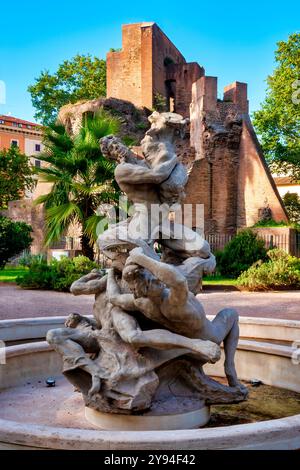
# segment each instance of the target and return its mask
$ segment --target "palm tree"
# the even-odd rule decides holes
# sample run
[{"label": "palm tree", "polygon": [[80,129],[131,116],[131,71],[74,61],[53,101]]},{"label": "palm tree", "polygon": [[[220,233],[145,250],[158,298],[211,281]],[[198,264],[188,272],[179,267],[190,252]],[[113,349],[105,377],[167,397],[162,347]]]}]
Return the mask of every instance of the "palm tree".
[{"label": "palm tree", "polygon": [[117,200],[120,191],[114,179],[114,172],[115,164],[104,157],[100,151],[99,140],[104,136],[117,133],[119,129],[119,120],[102,111],[93,117],[85,116],[80,132],[75,136],[70,136],[63,125],[59,123],[51,125],[46,129],[44,138],[45,152],[38,158],[47,164],[36,170],[42,181],[51,183],[52,187],[50,192],[37,198],[35,204],[44,204],[45,210],[45,246],[49,246],[63,236],[71,223],[78,223],[81,227],[81,246],[83,254],[93,260],[94,252],[93,247],[96,237],[96,227],[98,223],[104,216],[95,212],[99,205],[105,203],[111,203]]}]

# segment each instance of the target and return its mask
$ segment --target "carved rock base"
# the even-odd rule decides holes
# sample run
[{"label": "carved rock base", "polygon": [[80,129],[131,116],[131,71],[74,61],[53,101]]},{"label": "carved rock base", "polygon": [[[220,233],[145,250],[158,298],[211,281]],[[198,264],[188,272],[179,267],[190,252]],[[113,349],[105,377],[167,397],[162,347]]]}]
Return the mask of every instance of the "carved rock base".
[{"label": "carved rock base", "polygon": [[192,429],[204,426],[207,424],[210,418],[210,409],[208,406],[204,406],[197,410],[182,413],[159,415],[152,414],[149,412],[142,415],[129,415],[105,413],[97,411],[91,408],[85,406],[85,417],[93,425],[105,430],[118,431],[139,431],[162,430],[169,430]]}]

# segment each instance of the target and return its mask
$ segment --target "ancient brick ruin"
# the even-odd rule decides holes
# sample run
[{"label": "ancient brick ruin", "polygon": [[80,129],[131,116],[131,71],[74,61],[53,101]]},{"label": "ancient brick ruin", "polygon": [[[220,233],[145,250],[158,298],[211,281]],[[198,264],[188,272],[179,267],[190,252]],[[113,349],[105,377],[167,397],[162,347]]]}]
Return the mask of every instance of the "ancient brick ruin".
[{"label": "ancient brick ruin", "polygon": [[195,62],[188,64],[183,56],[154,22],[124,25],[122,29],[122,50],[107,53],[107,97],[112,97],[130,101],[136,106],[151,109],[155,107],[157,98],[164,97],[166,106],[172,111],[176,105],[176,112],[186,117],[189,113],[189,108],[192,98],[192,84],[198,79],[204,75],[204,69]]},{"label": "ancient brick ruin", "polygon": [[[189,172],[185,203],[193,206],[192,227],[200,227],[196,222],[196,204],[204,204],[205,232],[213,248],[222,248],[224,244],[238,229],[255,224],[266,210],[271,211],[272,218],[277,221],[288,221],[287,216],[281,199],[263,156],[248,114],[247,84],[235,82],[224,88],[223,101],[217,98],[217,78],[206,76],[204,68],[195,62],[189,63],[155,23],[140,23],[122,26],[122,50],[107,53],[107,97],[67,105],[60,109],[59,117],[70,133],[76,133],[81,125],[83,114],[92,114],[102,108],[121,118],[120,136],[136,144],[132,149],[139,153],[138,145],[149,125],[147,115],[159,106],[190,118],[190,128],[185,140],[177,139],[177,153],[182,162],[187,165]],[[25,220],[33,226],[34,241],[31,252],[38,253],[46,250],[43,244],[43,210],[34,206],[31,199],[10,202],[8,213],[14,220]],[[32,199],[50,190],[47,184],[39,182]],[[221,241],[216,244],[210,236],[215,235]],[[55,248],[66,248],[60,241]],[[75,238],[81,234],[76,232]]]},{"label": "ancient brick ruin", "polygon": [[179,153],[183,160],[190,168],[190,175],[186,190],[187,195],[185,203],[204,204],[206,233],[215,233],[234,234],[240,227],[251,226],[259,220],[264,209],[269,208],[275,221],[288,221],[283,204],[262,153],[248,114],[247,84],[235,82],[225,88],[223,100],[217,99],[217,78],[205,76],[205,70],[195,62],[187,63],[182,55],[155,23],[140,23],[122,26],[122,50],[107,53],[107,96],[129,101],[138,107],[155,108],[157,99],[164,102],[166,109],[190,117],[190,139],[185,141],[179,148]]}]

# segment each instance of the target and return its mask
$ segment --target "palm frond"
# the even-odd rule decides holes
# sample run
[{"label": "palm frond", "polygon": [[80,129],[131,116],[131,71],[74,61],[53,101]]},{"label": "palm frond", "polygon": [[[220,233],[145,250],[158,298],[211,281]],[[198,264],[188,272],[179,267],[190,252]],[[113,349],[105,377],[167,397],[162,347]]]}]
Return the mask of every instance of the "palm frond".
[{"label": "palm frond", "polygon": [[44,134],[44,138],[43,142],[47,150],[49,147],[51,151],[54,145],[58,151],[58,149],[64,152],[68,152],[74,147],[74,143],[71,136],[67,132],[65,128],[60,122],[56,124],[52,124],[45,129]]},{"label": "palm frond", "polygon": [[45,220],[46,228],[45,245],[48,246],[55,241],[59,240],[71,222],[76,219],[81,220],[82,218],[82,213],[79,207],[75,203],[69,202],[58,206],[53,206],[46,209],[46,213]]},{"label": "palm frond", "polygon": [[33,201],[34,205],[37,205],[46,203],[49,198],[50,194],[50,193],[42,195],[41,195],[38,197]]},{"label": "palm frond", "polygon": [[93,245],[96,241],[98,236],[97,233],[97,228],[99,223],[105,219],[105,215],[100,215],[94,214],[88,218],[85,222],[84,227],[84,233],[88,236],[90,240],[90,244]]},{"label": "palm frond", "polygon": [[109,203],[116,201],[119,193],[119,189],[114,179],[115,164],[104,157],[101,152],[99,140],[109,134],[116,134],[120,127],[120,121],[105,111],[101,111],[93,117],[89,116],[84,117],[80,132],[75,136],[68,135],[65,127],[61,123],[51,124],[45,132],[44,138],[45,150],[39,158],[47,164],[36,171],[40,178],[44,181],[52,184],[51,191],[46,195],[41,196],[37,199],[36,204],[44,204],[46,211],[45,227],[46,231],[45,243],[48,245],[60,238],[72,221],[77,220],[84,226],[85,233],[93,240],[95,236],[95,228],[103,216],[95,215],[88,217],[102,202]]}]

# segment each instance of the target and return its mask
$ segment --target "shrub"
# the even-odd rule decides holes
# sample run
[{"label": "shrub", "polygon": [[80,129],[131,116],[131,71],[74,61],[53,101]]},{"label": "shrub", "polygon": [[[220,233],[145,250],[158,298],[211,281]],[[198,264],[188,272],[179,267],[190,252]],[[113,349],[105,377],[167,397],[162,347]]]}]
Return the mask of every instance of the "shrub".
[{"label": "shrub", "polygon": [[292,193],[288,192],[284,195],[283,199],[288,215],[291,221],[292,222],[296,223],[300,223],[300,198],[298,194],[296,193]]},{"label": "shrub", "polygon": [[24,222],[15,222],[8,218],[0,215],[0,269],[3,269],[8,260],[12,257],[17,255],[24,250],[29,248],[32,242],[31,233],[33,228]]},{"label": "shrub", "polygon": [[80,277],[97,267],[97,264],[86,257],[82,256],[77,257],[72,259],[64,257],[59,260],[52,260],[48,265],[44,258],[38,257],[32,260],[28,271],[21,277],[17,278],[17,282],[21,287],[33,289],[45,289],[63,291],[69,291],[71,284]]},{"label": "shrub", "polygon": [[253,225],[253,228],[262,227],[287,227],[294,228],[298,230],[300,229],[300,224],[295,221],[290,217],[290,222],[280,221],[278,222],[272,219],[266,220],[262,220]]},{"label": "shrub", "polygon": [[259,227],[286,227],[290,224],[284,221],[280,221],[278,222],[272,219],[267,219],[269,220],[261,220],[254,224],[253,226],[254,228]]},{"label": "shrub", "polygon": [[216,253],[217,267],[218,272],[222,275],[234,278],[239,276],[242,272],[246,270],[255,262],[259,260],[265,260],[267,252],[264,245],[264,241],[256,236],[258,235],[249,229],[241,231],[225,246],[224,250]]},{"label": "shrub", "polygon": [[53,290],[64,291],[69,291],[71,284],[76,280],[83,275],[89,273],[93,269],[97,267],[97,264],[88,258],[84,256],[79,256],[72,259],[64,257],[59,260],[52,260],[51,265],[56,273],[53,285]]},{"label": "shrub", "polygon": [[46,261],[46,255],[44,254],[38,254],[34,255],[29,252],[26,252],[19,258],[18,263],[20,266],[29,267],[33,264],[38,263],[44,261]]},{"label": "shrub", "polygon": [[24,288],[35,289],[53,289],[55,278],[55,272],[52,266],[47,264],[46,262],[36,262],[31,265],[28,271],[21,276],[16,279],[17,284]]},{"label": "shrub", "polygon": [[248,270],[242,273],[237,280],[238,285],[253,291],[258,290],[268,290],[282,288],[300,288],[300,259],[289,255],[283,251],[278,249],[273,249],[268,252],[268,261],[264,263],[260,261],[251,266]]}]

